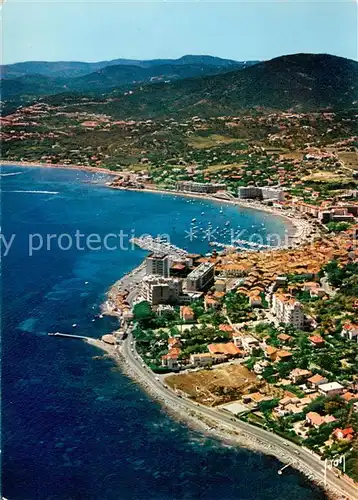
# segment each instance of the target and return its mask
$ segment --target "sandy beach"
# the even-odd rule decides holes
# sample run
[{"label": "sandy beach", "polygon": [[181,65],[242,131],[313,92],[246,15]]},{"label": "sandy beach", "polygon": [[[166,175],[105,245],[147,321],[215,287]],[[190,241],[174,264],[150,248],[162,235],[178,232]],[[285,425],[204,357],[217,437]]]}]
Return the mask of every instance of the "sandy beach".
[{"label": "sandy beach", "polygon": [[152,187],[136,188],[125,188],[113,186],[107,186],[112,189],[141,192],[147,192],[165,195],[178,196],[190,198],[194,198],[209,201],[213,201],[217,203],[232,205],[248,209],[256,210],[268,213],[284,219],[291,226],[287,228],[289,240],[301,240],[307,237],[312,232],[312,226],[308,221],[304,219],[297,213],[289,215],[274,207],[267,206],[255,201],[249,202],[237,199],[232,199],[232,200],[209,195],[194,193],[189,193],[172,190],[163,190]]}]

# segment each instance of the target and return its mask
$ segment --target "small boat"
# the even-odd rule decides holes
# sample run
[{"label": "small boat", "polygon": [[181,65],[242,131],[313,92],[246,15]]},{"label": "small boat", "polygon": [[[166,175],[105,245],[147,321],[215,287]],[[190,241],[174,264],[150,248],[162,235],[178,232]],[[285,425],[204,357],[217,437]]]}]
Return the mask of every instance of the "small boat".
[{"label": "small boat", "polygon": [[72,326],[73,328],[77,327],[77,324],[73,324]]},{"label": "small boat", "polygon": [[223,213],[223,209],[221,206],[219,213],[223,214],[221,213]]},{"label": "small boat", "polygon": [[87,281],[86,280],[85,285],[88,285],[90,283]]},{"label": "small boat", "polygon": [[206,212],[201,212],[201,215],[204,215],[205,213]]},{"label": "small boat", "polygon": [[228,226],[230,223],[228,220],[225,224],[225,226]]},{"label": "small boat", "polygon": [[196,222],[196,218],[194,218],[193,217],[192,222]]}]

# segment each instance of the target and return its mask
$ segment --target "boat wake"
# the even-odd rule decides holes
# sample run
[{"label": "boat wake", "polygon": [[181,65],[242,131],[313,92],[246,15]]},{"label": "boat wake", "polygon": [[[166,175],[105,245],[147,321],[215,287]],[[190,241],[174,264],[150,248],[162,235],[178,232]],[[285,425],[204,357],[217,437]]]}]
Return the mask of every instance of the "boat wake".
[{"label": "boat wake", "polygon": [[11,190],[5,191],[4,189],[3,193],[21,193],[40,194],[51,194],[56,195],[60,193],[55,191],[50,191],[32,190]]},{"label": "boat wake", "polygon": [[26,172],[18,171],[20,172],[6,173],[0,173],[0,177],[12,176],[17,175],[23,174]]}]

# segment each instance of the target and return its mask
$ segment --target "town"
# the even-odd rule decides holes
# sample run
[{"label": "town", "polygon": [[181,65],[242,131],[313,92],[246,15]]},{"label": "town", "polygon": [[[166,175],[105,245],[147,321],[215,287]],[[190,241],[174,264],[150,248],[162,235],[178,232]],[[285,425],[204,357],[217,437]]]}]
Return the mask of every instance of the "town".
[{"label": "town", "polygon": [[162,384],[178,396],[204,406],[223,409],[235,419],[273,432],[291,442],[304,447],[326,460],[345,455],[345,477],[358,482],[358,253],[357,249],[358,191],[356,116],[352,111],[332,112],[260,112],[230,116],[124,120],[110,113],[111,99],[99,104],[84,98],[81,102],[39,102],[16,110],[2,119],[3,161],[66,166],[92,167],[113,174],[105,182],[111,189],[144,190],[208,199],[269,212],[287,218],[296,229],[287,241],[274,245],[269,242],[256,243],[237,236],[228,244],[210,240],[211,252],[205,255],[193,254],[154,237],[134,238],[132,243],[150,252],[142,264],[120,279],[109,291],[103,312],[119,316],[121,323],[119,329],[101,338],[105,343],[121,346],[128,333],[141,365],[151,370]]},{"label": "town", "polygon": [[[237,418],[273,431],[296,443],[307,447],[326,459],[346,453],[346,472],[356,481],[358,418],[358,318],[356,225],[335,235],[328,232],[299,247],[249,252],[226,251],[205,256],[189,254],[163,242],[148,238],[136,243],[152,251],[141,266],[119,281],[109,292],[107,308],[121,317],[123,325],[129,325],[134,337],[138,354],[144,363],[178,394],[208,406],[224,408]],[[106,341],[113,343],[122,340],[125,334],[122,327],[114,336],[106,336]]]}]

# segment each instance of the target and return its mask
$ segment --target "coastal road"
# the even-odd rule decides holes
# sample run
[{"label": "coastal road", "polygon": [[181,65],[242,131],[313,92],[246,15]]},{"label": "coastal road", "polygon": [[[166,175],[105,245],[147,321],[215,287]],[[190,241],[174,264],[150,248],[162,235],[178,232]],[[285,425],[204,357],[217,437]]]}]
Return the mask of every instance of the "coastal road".
[{"label": "coastal road", "polygon": [[[240,431],[253,440],[262,442],[268,450],[272,450],[272,454],[285,457],[288,462],[298,465],[298,469],[306,469],[308,473],[314,479],[322,482],[324,479],[324,462],[319,457],[308,450],[263,429],[238,420],[228,414],[223,410],[206,407],[200,404],[185,398],[179,397],[175,392],[170,389],[165,387],[162,382],[156,379],[154,374],[143,362],[136,352],[132,335],[130,333],[128,337],[124,342],[122,348],[122,354],[131,367],[149,388],[167,404],[189,413],[195,412],[198,417],[206,417],[228,428],[232,431]],[[356,487],[343,478],[338,477],[331,469],[327,467],[326,483],[329,488],[339,493],[343,499],[358,500],[358,492]]]}]

